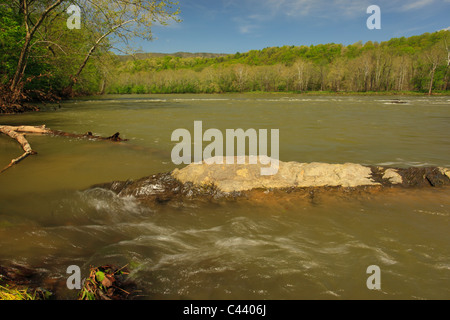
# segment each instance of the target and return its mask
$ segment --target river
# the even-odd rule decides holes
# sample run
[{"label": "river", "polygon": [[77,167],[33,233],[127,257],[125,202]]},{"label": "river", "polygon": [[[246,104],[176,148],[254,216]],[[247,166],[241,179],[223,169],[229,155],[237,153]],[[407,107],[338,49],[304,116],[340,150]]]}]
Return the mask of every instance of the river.
[{"label": "river", "polygon": [[[59,108],[52,105],[44,106],[42,112],[0,116],[0,124],[17,125],[46,125],[51,129],[77,133],[92,132],[106,137],[118,132],[130,141],[119,143],[53,136],[27,136],[33,148],[38,152],[0,175],[0,266],[11,263],[32,266],[51,278],[59,279],[58,297],[72,299],[76,293],[65,288],[66,268],[70,265],[79,265],[86,276],[89,267],[110,263],[130,266],[130,276],[139,286],[143,299],[450,299],[450,188],[389,191],[380,194],[322,198],[318,201],[295,200],[271,205],[241,201],[205,204],[163,205],[155,209],[143,206],[131,198],[120,198],[106,190],[88,188],[95,184],[117,180],[135,179],[176,168],[171,159],[171,151],[176,143],[171,141],[171,133],[178,128],[193,130],[195,120],[202,120],[203,129],[280,129],[280,161],[344,163],[348,162],[399,167],[420,166],[450,166],[450,97],[401,97],[379,96],[312,96],[281,94],[225,94],[221,95],[137,95],[90,97],[63,102]],[[20,146],[6,135],[0,135],[0,168],[21,154]],[[381,290],[370,290],[366,284],[371,264],[380,267]]]}]

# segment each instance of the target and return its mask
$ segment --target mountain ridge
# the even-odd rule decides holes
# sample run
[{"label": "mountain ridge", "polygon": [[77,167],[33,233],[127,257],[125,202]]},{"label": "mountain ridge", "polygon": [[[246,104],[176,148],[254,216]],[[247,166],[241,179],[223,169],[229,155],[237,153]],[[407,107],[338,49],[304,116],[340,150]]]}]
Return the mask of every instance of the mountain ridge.
[{"label": "mountain ridge", "polygon": [[152,52],[144,53],[138,53],[127,55],[116,55],[122,61],[127,61],[133,59],[142,60],[152,58],[156,58],[170,56],[168,57],[191,58],[212,58],[223,57],[231,54],[221,53],[196,52],[195,53],[187,52],[179,51],[181,52],[167,53]]}]

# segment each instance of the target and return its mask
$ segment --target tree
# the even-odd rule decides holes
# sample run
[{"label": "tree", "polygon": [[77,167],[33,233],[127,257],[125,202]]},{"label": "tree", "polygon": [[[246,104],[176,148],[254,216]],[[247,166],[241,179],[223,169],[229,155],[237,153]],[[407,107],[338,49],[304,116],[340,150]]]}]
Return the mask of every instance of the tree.
[{"label": "tree", "polygon": [[[133,0],[79,0],[78,3],[85,9],[86,21],[86,27],[92,30],[96,30],[100,34],[88,51],[78,69],[71,79],[70,84],[66,90],[70,91],[73,85],[77,80],[89,60],[96,49],[104,43],[104,40],[112,34],[114,34],[116,39],[126,44],[133,39],[138,38],[150,41],[153,39],[151,28],[155,22],[162,25],[167,25],[169,20],[180,21],[177,17],[179,10],[173,11],[172,2],[164,0],[157,1]],[[112,40],[107,43],[108,48],[113,47],[116,41]],[[134,52],[128,48],[128,53]]]},{"label": "tree", "polygon": [[306,91],[308,88],[309,81],[311,76],[311,63],[306,61],[302,59],[298,59],[294,64],[294,68],[296,72],[296,86],[298,91]]},{"label": "tree", "polygon": [[12,100],[19,100],[22,94],[22,87],[27,66],[34,43],[51,43],[61,48],[64,44],[49,39],[50,33],[42,26],[52,27],[48,22],[58,18],[62,15],[70,4],[78,5],[82,10],[82,27],[92,31],[91,43],[78,68],[71,78],[68,88],[72,87],[94,53],[100,46],[105,45],[109,49],[119,41],[127,43],[138,37],[147,40],[152,40],[151,26],[155,23],[166,25],[169,20],[179,21],[177,17],[179,10],[174,8],[175,4],[168,0],[44,0],[40,1],[30,0],[20,0],[6,1],[2,0],[0,3],[2,7],[15,11],[25,31],[23,41],[15,70],[10,82],[9,89]]},{"label": "tree", "polygon": [[450,45],[448,39],[449,38],[448,33],[445,39],[444,38],[444,43],[445,49],[447,53],[446,63],[444,79],[444,85],[443,90],[447,90],[448,82],[449,82],[448,77],[448,71],[450,67]]},{"label": "tree", "polygon": [[21,44],[21,40],[25,34],[25,30],[21,25],[17,13],[11,8],[9,8],[4,5],[0,5],[0,76],[3,83],[13,76],[14,73],[18,56],[18,52],[20,52]]},{"label": "tree", "polygon": [[[61,4],[64,0],[56,0],[48,5],[38,14],[36,19],[34,19],[33,11],[38,8],[33,8],[34,1],[30,0],[19,0],[17,1],[13,1],[13,5],[17,5],[21,17],[26,31],[23,45],[19,57],[15,73],[12,79],[10,87],[11,92],[17,94],[19,84],[22,82],[30,52],[31,43],[34,38],[37,31],[47,16]],[[36,7],[40,5],[36,3]]]},{"label": "tree", "polygon": [[247,83],[248,73],[248,69],[245,65],[239,64],[233,68],[236,86],[238,90],[238,91],[242,92],[246,89]]},{"label": "tree", "polygon": [[331,64],[330,71],[328,74],[328,81],[329,79],[331,89],[335,91],[340,91],[342,87],[342,83],[344,79],[345,68],[347,63],[347,62],[344,58],[340,58],[338,59],[337,59]]},{"label": "tree", "polygon": [[447,53],[447,47],[443,47],[443,43],[438,43],[433,46],[428,50],[424,53],[428,62],[430,78],[428,93],[430,96],[432,92],[433,84],[435,77],[436,69],[442,64],[446,63],[448,66]]},{"label": "tree", "polygon": [[[289,46],[266,48],[262,50],[252,50],[246,53],[232,54],[220,58],[206,55],[194,58],[185,56],[176,59],[176,55],[165,57],[147,55],[141,60],[126,60],[118,65],[108,93],[133,92],[133,87],[141,85],[152,86],[152,92],[182,92],[183,88],[200,92],[267,91],[297,91],[320,90],[348,91],[429,90],[430,78],[430,66],[425,54],[432,46],[442,42],[445,44],[445,37],[450,37],[450,31],[442,31],[431,34],[395,39],[379,43],[358,43],[346,47],[334,44],[311,46]],[[446,62],[441,62],[436,68],[432,87],[446,90],[449,76],[448,67],[449,53],[448,46],[444,44],[443,49]],[[139,79],[134,76],[141,71]],[[145,81],[151,78],[151,84]]]}]

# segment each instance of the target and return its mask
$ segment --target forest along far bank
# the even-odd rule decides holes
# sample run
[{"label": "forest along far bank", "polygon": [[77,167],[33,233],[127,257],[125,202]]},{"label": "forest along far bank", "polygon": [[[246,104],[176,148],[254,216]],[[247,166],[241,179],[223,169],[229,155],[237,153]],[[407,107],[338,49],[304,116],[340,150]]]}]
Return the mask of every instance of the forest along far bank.
[{"label": "forest along far bank", "polygon": [[120,62],[114,70],[115,76],[107,82],[106,92],[114,94],[131,93],[215,93],[238,92],[294,92],[303,93],[312,92],[346,93],[388,93],[399,92],[427,94],[448,92],[450,77],[449,71],[450,59],[450,31],[440,31],[406,38],[394,38],[385,42],[359,42],[347,46],[335,43],[306,46],[296,46],[270,47],[265,49],[227,55],[215,55],[178,53],[169,55],[155,54],[143,54],[136,56],[119,56]]},{"label": "forest along far bank", "polygon": [[[85,28],[71,30],[67,29],[63,6],[58,5],[33,11],[21,8],[13,2],[0,2],[0,113],[15,113],[38,110],[35,101],[55,101],[76,96],[103,94],[217,93],[242,92],[341,93],[374,94],[447,94],[450,80],[450,31],[443,30],[409,37],[396,38],[382,42],[359,42],[349,45],[331,43],[307,46],[301,44],[279,47],[272,47],[236,54],[204,53],[147,53],[119,55],[113,53],[115,34],[128,39],[135,37],[151,38],[150,25],[145,25],[145,16],[137,23],[137,27],[127,31],[128,21],[118,21],[116,26],[106,21],[85,21]],[[178,10],[172,7],[170,1],[162,1],[164,5],[158,8],[143,8],[146,14],[153,14],[163,20],[177,20]],[[92,8],[88,10],[106,9],[106,15],[113,14],[105,8]],[[54,1],[57,5],[63,1]]]}]

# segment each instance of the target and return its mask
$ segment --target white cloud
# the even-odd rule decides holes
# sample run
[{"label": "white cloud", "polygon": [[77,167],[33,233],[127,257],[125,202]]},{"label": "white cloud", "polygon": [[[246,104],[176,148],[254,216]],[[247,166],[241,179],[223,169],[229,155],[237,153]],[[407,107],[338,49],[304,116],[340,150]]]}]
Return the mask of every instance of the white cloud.
[{"label": "white cloud", "polygon": [[321,1],[298,0],[283,0],[279,2],[284,4],[277,9],[280,10],[285,14],[288,16],[291,16],[306,15],[313,11]]},{"label": "white cloud", "polygon": [[364,0],[291,0],[261,0],[258,2],[265,4],[266,7],[276,13],[280,13],[286,15],[286,16],[297,17],[309,15],[334,17],[339,15],[352,16],[363,13],[364,14],[366,8],[374,1]]},{"label": "white cloud", "polygon": [[402,6],[402,10],[406,11],[411,10],[418,9],[431,4],[434,0],[419,0],[414,2],[406,4],[407,5]]},{"label": "white cloud", "polygon": [[235,1],[235,6],[246,6],[253,12],[257,12],[262,14],[271,16],[282,15],[289,17],[316,16],[320,18],[325,17],[333,18],[344,17],[355,17],[366,14],[367,7],[374,4],[380,6],[382,11],[406,11],[420,9],[432,5],[444,2],[449,4],[450,0],[359,0],[227,0],[231,2]]},{"label": "white cloud", "polygon": [[367,7],[375,2],[384,2],[390,3],[397,0],[309,0],[226,0],[227,7],[244,8],[253,13],[247,18],[261,21],[271,19],[282,16],[292,18],[300,18],[306,16],[314,16],[320,18],[339,18],[343,16],[348,17],[355,17],[362,14],[365,15]]},{"label": "white cloud", "polygon": [[253,26],[249,25],[241,25],[243,26],[239,26],[239,32],[242,34],[246,34],[251,33],[251,31],[253,28]]},{"label": "white cloud", "polygon": [[[435,7],[435,4],[446,2],[450,2],[450,0],[344,0],[225,0],[228,6],[236,8],[240,14],[234,21],[241,32],[246,34],[253,33],[260,27],[276,19],[304,19],[305,17],[326,20],[338,21],[352,19],[360,19],[368,16],[366,11],[369,6],[374,4],[378,5],[381,9],[382,14],[388,12],[390,13],[424,9],[426,7]],[[247,16],[242,12],[248,12]]]},{"label": "white cloud", "polygon": [[279,0],[226,0],[227,7],[234,7],[239,8],[251,13],[245,16],[244,15],[236,16],[233,20],[241,34],[250,34],[254,33],[265,24],[276,19],[301,19],[307,16],[312,17],[316,17],[319,19],[331,19],[338,20],[343,18],[356,17],[359,15],[366,15],[366,10],[372,0]]},{"label": "white cloud", "polygon": [[[252,17],[254,18],[248,17],[246,18],[236,17],[233,19],[236,25],[239,32],[239,33],[243,34],[247,34],[254,33],[260,26],[261,19],[263,19],[264,20],[262,16],[257,16],[259,17]],[[259,20],[256,22],[254,21]]]}]

